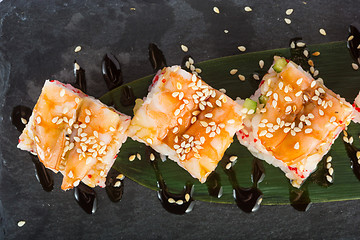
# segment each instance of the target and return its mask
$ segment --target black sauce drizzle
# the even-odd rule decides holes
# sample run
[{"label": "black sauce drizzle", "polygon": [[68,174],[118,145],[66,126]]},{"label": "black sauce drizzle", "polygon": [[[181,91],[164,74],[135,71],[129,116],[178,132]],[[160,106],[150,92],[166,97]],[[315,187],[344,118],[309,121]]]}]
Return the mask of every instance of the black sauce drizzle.
[{"label": "black sauce drizzle", "polygon": [[106,187],[105,187],[107,194],[109,198],[112,202],[119,202],[121,199],[123,195],[124,189],[124,177],[121,173],[116,170],[112,168],[109,172],[106,178]]},{"label": "black sauce drizzle", "polygon": [[131,87],[127,85],[125,85],[121,87],[120,92],[121,90],[120,99],[120,103],[124,106],[130,106],[135,104],[136,97],[135,96],[133,91]]},{"label": "black sauce drizzle", "polygon": [[111,90],[123,84],[123,80],[120,62],[118,60],[114,55],[107,53],[103,58],[101,66],[102,73],[104,80],[106,83],[108,89]]},{"label": "black sauce drizzle", "polygon": [[76,60],[74,60],[74,67],[75,83],[71,85],[74,85],[72,86],[79,89],[85,93],[87,92],[87,87],[85,74],[85,70],[77,64]]},{"label": "black sauce drizzle", "polygon": [[[349,143],[349,141],[344,141],[344,137],[343,140],[347,154],[350,159],[351,167],[353,171],[353,172],[359,181],[360,181],[360,162],[357,156],[357,152],[359,152],[359,149],[354,146],[353,144]],[[347,134],[346,138],[350,140],[351,136]]]},{"label": "black sauce drizzle", "polygon": [[93,214],[96,212],[97,206],[97,202],[96,193],[93,188],[91,188],[81,182],[80,183],[74,190],[74,195],[75,199],[79,205],[85,212],[89,214]]},{"label": "black sauce drizzle", "polygon": [[299,189],[292,187],[289,190],[289,197],[291,206],[295,209],[299,211],[306,211],[310,208],[311,204],[311,200],[310,200],[308,188],[306,183],[304,183],[304,185]]},{"label": "black sauce drizzle", "polygon": [[164,56],[162,51],[158,48],[156,44],[152,43],[150,43],[148,48],[149,54],[149,60],[151,64],[154,71],[155,72],[167,66],[165,56]]},{"label": "black sauce drizzle", "polygon": [[356,26],[354,26],[359,24],[353,24],[349,26],[349,37],[353,35],[352,39],[348,40],[350,39],[348,37],[347,46],[354,61],[358,64],[360,64],[360,50],[358,47],[360,43],[360,33]]},{"label": "black sauce drizzle", "polygon": [[[225,173],[228,177],[233,189],[233,196],[236,203],[239,208],[245,212],[249,213],[257,211],[262,201],[262,193],[257,187],[258,182],[254,182],[253,186],[249,188],[240,187],[237,180],[235,172],[232,168],[232,163],[229,156],[225,155],[222,161],[220,162],[222,166]],[[253,179],[261,179],[261,177],[259,178],[261,170],[257,168],[258,164],[254,165],[257,172],[253,177]]]},{"label": "black sauce drizzle", "polygon": [[181,193],[177,194],[169,192],[168,188],[166,184],[158,167],[157,160],[159,158],[157,153],[148,146],[146,149],[146,157],[149,161],[155,173],[159,190],[157,192],[158,197],[164,209],[171,213],[180,215],[191,212],[195,203],[192,197],[194,186],[193,184],[189,182],[184,186],[184,190]]},{"label": "black sauce drizzle", "polygon": [[209,195],[216,198],[220,198],[222,196],[223,192],[223,187],[221,186],[221,182],[220,175],[214,171],[207,177],[206,183],[208,190]]},{"label": "black sauce drizzle", "polygon": [[[45,191],[49,192],[53,190],[54,184],[53,176],[51,170],[45,168],[45,166],[39,161],[37,157],[31,154],[30,155],[32,160],[35,166],[35,171],[36,177]],[[22,132],[25,127],[24,120],[28,122],[30,117],[32,113],[32,110],[25,106],[19,105],[15,107],[14,106],[11,116],[11,120],[12,124],[16,127],[19,132]]]},{"label": "black sauce drizzle", "polygon": [[302,67],[305,71],[309,71],[311,66],[310,66],[308,62],[310,53],[309,52],[307,56],[305,56],[304,52],[306,49],[306,45],[302,40],[302,38],[298,37],[296,38],[292,38],[290,41],[290,55],[291,53],[290,59],[294,62]]}]

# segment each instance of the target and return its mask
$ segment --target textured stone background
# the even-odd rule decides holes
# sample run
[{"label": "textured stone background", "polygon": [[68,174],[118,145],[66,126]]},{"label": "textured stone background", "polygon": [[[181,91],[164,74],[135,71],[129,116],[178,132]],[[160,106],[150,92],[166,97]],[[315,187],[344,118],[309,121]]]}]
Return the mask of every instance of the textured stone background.
[{"label": "textured stone background", "polygon": [[[347,25],[359,21],[360,1],[267,1],[263,0],[227,1],[188,0],[184,1],[147,0],[139,1],[104,1],[100,0],[68,1],[54,1],[0,0],[0,104],[1,108],[0,191],[0,238],[15,239],[198,239],[358,239],[360,231],[359,201],[315,204],[305,213],[295,211],[289,206],[263,206],[254,214],[244,214],[236,206],[196,202],[193,212],[184,216],[172,215],[163,210],[154,192],[126,179],[125,193],[121,203],[113,204],[107,197],[105,191],[98,190],[98,210],[95,215],[90,216],[77,206],[72,191],[64,192],[60,190],[61,176],[56,176],[54,189],[51,193],[43,192],[34,175],[34,168],[27,153],[16,149],[18,133],[11,125],[9,116],[13,107],[20,104],[33,107],[46,78],[73,81],[72,63],[75,58],[85,69],[87,74],[89,94],[98,98],[106,92],[106,87],[100,74],[101,59],[106,52],[113,52],[122,63],[124,80],[131,81],[152,73],[147,53],[148,43],[155,42],[163,51],[169,65],[180,63],[184,55],[179,44],[187,45],[192,56],[199,61],[240,53],[236,46],[245,45],[248,51],[257,51],[288,46],[290,38],[300,36],[309,44],[347,39]],[[289,25],[284,22],[285,10],[292,7],[295,12],[289,17],[293,22]],[[84,49],[77,54],[72,50],[79,44]],[[18,220],[25,220],[26,224],[21,229],[17,225]],[[319,35],[319,27],[328,31],[326,36]],[[220,8],[220,14],[215,14],[212,9],[215,5]],[[244,12],[244,6],[252,6],[253,12]],[[224,34],[226,28],[230,33]]]}]

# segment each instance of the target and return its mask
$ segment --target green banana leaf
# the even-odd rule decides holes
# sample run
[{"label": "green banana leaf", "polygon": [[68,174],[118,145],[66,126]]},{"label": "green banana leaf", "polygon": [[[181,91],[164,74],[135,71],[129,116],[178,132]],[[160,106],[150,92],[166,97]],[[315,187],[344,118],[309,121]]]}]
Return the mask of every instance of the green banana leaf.
[{"label": "green banana leaf", "polygon": [[[254,72],[265,73],[272,63],[274,55],[290,57],[290,49],[277,49],[243,54],[214,59],[194,64],[202,70],[201,77],[211,86],[218,89],[223,88],[227,90],[226,94],[234,99],[238,97],[245,98],[253,94],[259,82],[252,78]],[[316,57],[310,55],[315,64],[315,68],[319,70],[319,77],[323,79],[326,86],[352,103],[360,88],[360,71],[355,71],[351,65],[353,61],[346,46],[346,42],[334,42],[330,43],[306,46],[310,53],[318,51],[322,54]],[[334,169],[333,184],[327,187],[321,186],[308,178],[307,185],[311,202],[324,202],[360,199],[360,183],[353,173],[351,167],[350,162],[340,135],[331,148],[330,154],[333,158],[332,165]],[[232,187],[220,164],[215,171],[220,175],[223,191],[223,196],[219,198],[209,196],[206,184],[201,184],[173,161],[167,160],[163,162],[159,161],[159,168],[170,191],[175,193],[181,192],[186,182],[193,182],[195,186],[193,198],[197,200],[221,203],[234,203],[232,192]],[[155,174],[150,164],[145,158],[145,145],[129,139],[122,147],[113,167],[129,178],[150,189],[157,190]],[[268,205],[289,204],[289,191],[291,187],[289,181],[281,170],[270,165],[263,161],[265,169],[265,177],[258,187],[263,193],[263,204]],[[234,137],[234,141],[225,154],[238,156],[237,162],[233,168],[240,186],[245,187],[252,187],[251,174],[253,156]],[[124,107],[120,101],[123,85],[104,95],[101,99],[105,104],[112,105],[121,112],[133,116],[133,106]],[[136,98],[146,97],[153,75],[128,83],[133,90]],[[360,125],[352,123],[348,128],[348,133],[354,136],[354,144],[359,145],[358,133],[360,133]],[[129,161],[129,156],[137,153],[141,154],[142,160]],[[233,76],[228,72],[232,69],[238,69],[238,73]],[[242,74],[246,77],[245,81],[239,81],[238,74]],[[259,66],[259,60],[264,60],[265,65],[261,70]]]}]

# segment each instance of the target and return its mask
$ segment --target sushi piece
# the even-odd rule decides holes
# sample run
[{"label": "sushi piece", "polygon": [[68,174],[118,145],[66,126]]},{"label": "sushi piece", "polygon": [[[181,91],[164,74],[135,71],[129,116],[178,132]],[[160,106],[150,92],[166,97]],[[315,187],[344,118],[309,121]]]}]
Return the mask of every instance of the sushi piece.
[{"label": "sushi piece", "polygon": [[[352,118],[353,108],[346,100],[325,87],[321,81],[316,81],[299,66],[292,62],[280,57],[274,57],[275,62],[263,79],[259,88],[249,100],[257,105],[255,111],[245,110],[248,114],[244,121],[244,128],[237,133],[240,143],[247,147],[253,155],[281,169],[292,182],[293,186],[299,187],[316,168],[318,163],[328,151],[339,134],[350,122]],[[240,105],[246,103],[239,100]]]},{"label": "sushi piece", "polygon": [[353,117],[353,121],[356,123],[360,123],[360,92],[355,99],[353,104],[354,110]]},{"label": "sushi piece", "polygon": [[104,187],[107,174],[114,162],[117,154],[122,144],[127,138],[125,132],[130,123],[130,117],[119,113],[113,109],[106,106],[99,101],[86,95],[79,90],[74,88],[70,85],[66,85],[56,81],[46,81],[41,94],[34,108],[31,116],[19,139],[18,149],[29,151],[38,156],[39,160],[48,168],[56,172],[60,171],[64,176],[61,188],[66,190],[78,185],[80,180],[91,187],[99,186]]},{"label": "sushi piece", "polygon": [[234,134],[242,128],[242,107],[234,101],[224,94],[212,88],[194,74],[189,73],[177,66],[172,66],[160,70],[154,78],[147,97],[139,104],[134,109],[134,115],[127,133],[133,139],[144,143],[150,146],[161,154],[166,155],[172,160],[185,169],[202,183],[206,181],[207,176],[215,169],[218,163],[222,158],[225,151],[233,141]]}]

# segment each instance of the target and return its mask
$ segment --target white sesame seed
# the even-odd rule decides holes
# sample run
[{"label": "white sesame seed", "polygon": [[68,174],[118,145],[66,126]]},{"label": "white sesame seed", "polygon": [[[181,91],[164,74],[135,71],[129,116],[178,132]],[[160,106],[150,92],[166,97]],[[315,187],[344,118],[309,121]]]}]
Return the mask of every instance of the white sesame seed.
[{"label": "white sesame seed", "polygon": [[183,52],[188,52],[188,47],[184,45],[181,45],[181,48]]},{"label": "white sesame seed", "polygon": [[293,100],[289,97],[287,95],[284,99],[286,100],[284,101],[290,102]]},{"label": "white sesame seed", "polygon": [[41,122],[41,117],[39,115],[36,119],[37,124],[40,124]]},{"label": "white sesame seed", "polygon": [[331,166],[328,170],[329,174],[332,175],[333,175],[334,171],[334,170]]},{"label": "white sesame seed", "polygon": [[319,28],[319,31],[321,35],[326,36],[326,31],[325,30],[321,28],[320,30]]},{"label": "white sesame seed", "polygon": [[232,165],[232,163],[230,161],[226,166],[225,168],[228,169],[230,169]]},{"label": "white sesame seed", "polygon": [[319,109],[319,115],[321,116],[325,115],[324,114],[323,110]]},{"label": "white sesame seed", "polygon": [[208,113],[204,115],[206,118],[212,118],[213,116],[213,114],[212,113]]},{"label": "white sesame seed", "polygon": [[23,118],[21,118],[21,122],[24,124],[27,124],[27,120]]},{"label": "white sesame seed", "polygon": [[236,156],[232,156],[228,159],[232,162],[234,162],[239,158]]},{"label": "white sesame seed", "polygon": [[235,120],[233,119],[231,119],[227,121],[229,124],[234,124],[235,122]]},{"label": "white sesame seed", "polygon": [[79,185],[80,181],[81,180],[76,180],[73,184],[74,187],[77,187]]},{"label": "white sesame seed", "polygon": [[285,13],[287,14],[285,15],[291,15],[293,13],[293,9],[287,9]]},{"label": "white sesame seed", "polygon": [[306,44],[303,42],[297,42],[296,45],[298,47],[304,47]]},{"label": "white sesame seed", "polygon": [[23,221],[20,221],[17,223],[18,227],[23,227],[24,226],[26,222],[22,220]]},{"label": "white sesame seed", "polygon": [[241,81],[245,81],[245,76],[240,74],[239,73],[238,77]]},{"label": "white sesame seed", "polygon": [[268,138],[272,138],[273,136],[274,135],[270,133],[266,133],[265,137],[266,136]]},{"label": "white sesame seed", "polygon": [[231,69],[230,72],[231,75],[235,75],[238,71],[237,69]]},{"label": "white sesame seed", "polygon": [[255,73],[254,75],[253,73],[253,78],[256,80],[260,80],[259,75]]},{"label": "white sesame seed", "polygon": [[312,132],[312,129],[311,128],[307,128],[306,130],[305,128],[305,133],[308,134]]},{"label": "white sesame seed", "polygon": [[308,50],[305,49],[303,52],[304,56],[307,57],[308,57],[309,53]]},{"label": "white sesame seed", "polygon": [[295,48],[295,44],[293,40],[290,44],[290,48],[294,49]]},{"label": "white sesame seed", "polygon": [[239,46],[238,48],[241,52],[245,52],[246,51],[246,47],[244,46]]},{"label": "white sesame seed", "polygon": [[85,123],[89,123],[90,121],[90,116],[86,116],[85,119]]},{"label": "white sesame seed", "polygon": [[176,116],[180,114],[180,109],[176,109],[174,113],[175,117]]},{"label": "white sesame seed", "polygon": [[311,113],[309,113],[308,116],[311,120],[312,119],[314,118],[314,115]]},{"label": "white sesame seed", "polygon": [[70,170],[68,174],[69,179],[70,178],[73,178],[74,176],[72,171]]},{"label": "white sesame seed", "polygon": [[332,183],[333,179],[330,175],[326,175],[326,178],[329,183]]},{"label": "white sesame seed", "polygon": [[297,97],[299,97],[302,93],[302,91],[298,91],[295,95]]},{"label": "white sesame seed", "polygon": [[180,84],[178,81],[176,85],[178,90],[181,90],[182,88],[181,82]]},{"label": "white sesame seed", "polygon": [[277,101],[275,100],[272,101],[272,105],[275,109],[277,105]]},{"label": "white sesame seed", "polygon": [[201,143],[204,144],[206,139],[204,138],[206,137],[201,137],[200,140]]},{"label": "white sesame seed", "polygon": [[133,155],[129,156],[129,161],[134,161],[136,157],[136,155]]},{"label": "white sesame seed", "polygon": [[336,121],[336,117],[334,116],[333,115],[330,119],[330,122],[332,122]]},{"label": "white sesame seed", "polygon": [[151,138],[148,138],[147,141],[149,144],[152,144],[153,142]]},{"label": "white sesame seed", "polygon": [[250,109],[247,113],[248,114],[254,114],[255,112],[255,110],[254,109]]},{"label": "white sesame seed", "polygon": [[272,91],[268,91],[266,94],[267,98],[268,97],[273,93]]},{"label": "white sesame seed", "polygon": [[352,63],[352,67],[354,70],[358,70],[359,68],[359,67],[356,63]]},{"label": "white sesame seed", "polygon": [[299,149],[299,142],[298,142],[294,145],[294,149]]},{"label": "white sesame seed", "polygon": [[185,196],[185,200],[188,202],[190,199],[190,195],[187,193]]},{"label": "white sesame seed", "polygon": [[60,97],[63,97],[65,94],[65,89],[62,89],[60,92]]},{"label": "white sesame seed", "polygon": [[292,128],[287,127],[283,129],[284,133],[288,133],[291,129]]},{"label": "white sesame seed", "polygon": [[215,132],[211,132],[209,136],[211,138],[215,137],[216,133]]},{"label": "white sesame seed", "polygon": [[79,52],[80,50],[81,52],[82,47],[81,46],[77,46],[74,50],[75,53]]},{"label": "white sesame seed", "polygon": [[291,112],[292,108],[290,105],[286,107],[285,111],[286,113]]},{"label": "white sesame seed", "polygon": [[59,118],[57,122],[55,123],[59,125],[60,124],[63,122],[63,118]]},{"label": "white sesame seed", "polygon": [[279,94],[275,93],[274,92],[273,97],[277,102],[278,100],[278,95]]},{"label": "white sesame seed", "polygon": [[86,128],[86,124],[82,123],[82,125],[81,123],[79,127],[82,128]]},{"label": "white sesame seed", "polygon": [[252,8],[248,6],[244,7],[244,10],[247,12],[251,12],[252,10]]},{"label": "white sesame seed", "polygon": [[301,78],[297,80],[296,83],[298,85],[300,85],[302,83],[303,79],[304,78]]},{"label": "white sesame seed", "polygon": [[220,11],[218,7],[213,7],[213,11],[218,14],[220,13]]},{"label": "white sesame seed", "polygon": [[264,66],[264,61],[262,60],[260,60],[259,63],[260,68],[262,69]]},{"label": "white sesame seed", "polygon": [[284,18],[285,23],[287,24],[291,24],[291,19],[288,18]]}]

